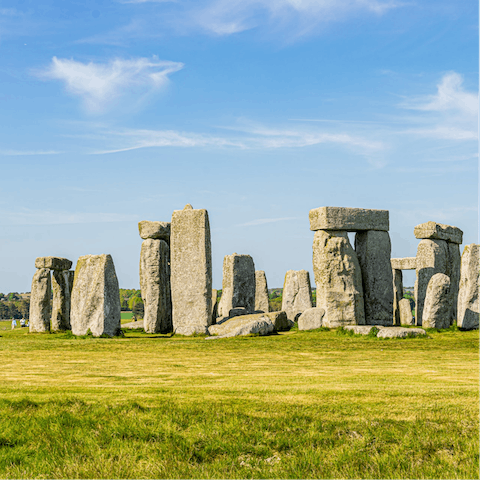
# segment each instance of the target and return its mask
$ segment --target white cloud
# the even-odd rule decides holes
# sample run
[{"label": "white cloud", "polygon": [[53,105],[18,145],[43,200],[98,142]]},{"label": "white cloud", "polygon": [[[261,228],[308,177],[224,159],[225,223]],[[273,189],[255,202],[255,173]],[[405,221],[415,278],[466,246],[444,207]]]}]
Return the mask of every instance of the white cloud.
[{"label": "white cloud", "polygon": [[61,151],[49,150],[43,151],[45,150],[0,150],[0,155],[3,156],[24,156],[47,155],[54,155],[63,153],[65,153]]},{"label": "white cloud", "polygon": [[99,113],[103,111],[122,95],[133,92],[137,94],[144,95],[163,87],[167,84],[169,75],[182,69],[184,65],[178,62],[162,61],[157,58],[115,59],[103,64],[95,63],[84,63],[70,59],[61,59],[53,57],[51,64],[41,71],[35,73],[42,78],[58,80],[64,82],[67,91],[72,94],[81,97],[87,110],[91,112]]}]

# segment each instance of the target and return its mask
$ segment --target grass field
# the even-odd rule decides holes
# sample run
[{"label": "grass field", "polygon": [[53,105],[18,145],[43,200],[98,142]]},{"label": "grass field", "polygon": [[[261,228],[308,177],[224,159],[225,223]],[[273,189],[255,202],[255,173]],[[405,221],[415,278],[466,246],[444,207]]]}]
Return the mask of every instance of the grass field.
[{"label": "grass field", "polygon": [[266,337],[249,337],[206,341],[203,337],[184,338],[128,332],[124,338],[107,339],[75,338],[68,334],[29,334],[26,329],[0,330],[0,477],[5,478],[194,478],[479,478],[479,376],[478,332],[432,332],[429,339],[380,339],[341,335],[334,331],[292,332]]}]

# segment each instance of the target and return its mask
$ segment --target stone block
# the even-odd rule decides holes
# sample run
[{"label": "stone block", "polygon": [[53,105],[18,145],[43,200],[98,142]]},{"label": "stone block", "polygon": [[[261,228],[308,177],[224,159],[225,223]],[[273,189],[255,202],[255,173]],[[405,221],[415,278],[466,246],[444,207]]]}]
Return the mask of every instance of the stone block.
[{"label": "stone block", "polygon": [[166,241],[168,245],[170,243],[171,225],[169,222],[151,221],[140,221],[138,224],[139,234],[142,239],[160,239]]},{"label": "stone block", "polygon": [[392,269],[397,270],[415,270],[416,268],[416,257],[405,257],[403,258],[392,258],[391,261],[391,265]]},{"label": "stone block", "polygon": [[422,336],[427,336],[425,330],[418,328],[413,328],[391,327],[382,327],[377,334],[377,338],[404,338]]},{"label": "stone block", "polygon": [[423,311],[422,324],[423,328],[429,328],[444,329],[450,327],[450,320],[453,298],[450,279],[448,276],[442,273],[437,273],[431,277],[428,285],[425,298]]},{"label": "stone block", "polygon": [[415,325],[414,319],[413,318],[410,300],[406,298],[402,298],[399,302],[399,309],[400,325]]},{"label": "stone block", "polygon": [[394,269],[396,270],[392,270],[393,280],[393,292],[394,296],[393,305],[393,323],[398,326],[401,324],[400,315],[399,303],[403,297],[403,275],[402,270]]},{"label": "stone block", "polygon": [[389,231],[389,214],[388,210],[381,210],[354,208],[336,207],[321,207],[310,210],[309,214],[310,224],[310,230],[314,231],[323,230],[332,230],[359,231],[370,230]]},{"label": "stone block", "polygon": [[286,272],[283,288],[282,301],[282,310],[287,313],[287,318],[292,321],[296,321],[301,314],[306,310],[312,308],[312,296],[309,272],[305,270],[294,271],[293,269]]},{"label": "stone block", "polygon": [[62,331],[71,329],[70,318],[71,287],[70,283],[71,279],[70,271],[66,270],[54,270],[52,276],[53,301],[52,304],[51,329],[53,331]]},{"label": "stone block", "polygon": [[325,310],[323,308],[316,307],[305,310],[298,318],[298,330],[312,330],[317,329],[323,326],[323,318],[325,314]]},{"label": "stone block", "polygon": [[414,229],[414,234],[417,239],[431,239],[442,240],[454,243],[461,244],[463,240],[463,231],[456,227],[437,223],[433,221],[431,221],[418,225]]},{"label": "stone block", "polygon": [[29,319],[29,331],[33,333],[40,332],[46,332],[50,331],[51,308],[51,276],[49,268],[41,268],[36,271],[33,277],[31,289]]},{"label": "stone block", "polygon": [[476,244],[471,244],[465,246],[461,259],[461,273],[459,285],[458,305],[457,314],[457,326],[463,329],[470,330],[479,328],[479,317],[480,313],[479,296],[479,277],[480,267],[479,263],[480,249],[480,245]]},{"label": "stone block", "polygon": [[264,271],[255,271],[255,311],[261,311],[267,313],[269,312],[269,299],[267,281],[266,276]]},{"label": "stone block", "polygon": [[47,268],[53,270],[69,270],[72,265],[72,261],[65,258],[48,256],[50,257],[37,257],[35,261],[35,267],[38,269]]}]

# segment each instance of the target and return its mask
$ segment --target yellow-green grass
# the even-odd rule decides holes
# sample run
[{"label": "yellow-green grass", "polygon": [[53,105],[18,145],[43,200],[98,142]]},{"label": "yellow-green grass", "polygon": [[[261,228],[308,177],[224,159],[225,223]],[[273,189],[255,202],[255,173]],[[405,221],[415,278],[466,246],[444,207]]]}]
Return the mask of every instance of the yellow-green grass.
[{"label": "yellow-green grass", "polygon": [[75,338],[68,334],[30,334],[23,329],[0,331],[0,476],[12,478],[329,478],[478,478],[479,377],[478,332],[430,332],[430,339],[381,339],[343,335],[335,331],[293,332],[272,336],[209,340],[128,332],[124,338]]},{"label": "yellow-green grass", "polygon": [[133,312],[129,311],[122,311],[121,314],[121,322],[124,323],[128,323],[132,321]]}]

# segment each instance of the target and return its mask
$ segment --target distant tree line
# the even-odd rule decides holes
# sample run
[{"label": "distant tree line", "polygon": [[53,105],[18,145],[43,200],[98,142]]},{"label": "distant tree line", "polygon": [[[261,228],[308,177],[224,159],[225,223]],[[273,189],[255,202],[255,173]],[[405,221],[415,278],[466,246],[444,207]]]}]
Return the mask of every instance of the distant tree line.
[{"label": "distant tree line", "polygon": [[13,319],[11,318],[19,319],[23,318],[28,319],[29,317],[30,301],[29,297],[20,295],[18,292],[12,292],[6,295],[0,292],[0,319],[4,320],[7,319]]}]

